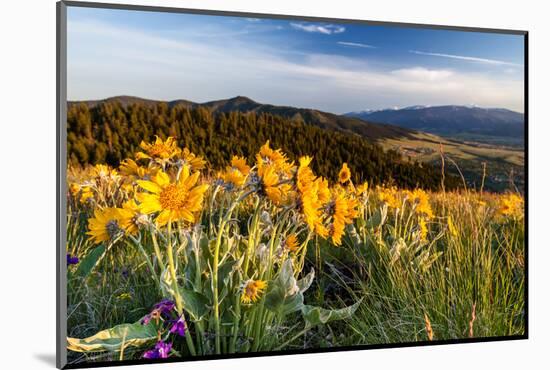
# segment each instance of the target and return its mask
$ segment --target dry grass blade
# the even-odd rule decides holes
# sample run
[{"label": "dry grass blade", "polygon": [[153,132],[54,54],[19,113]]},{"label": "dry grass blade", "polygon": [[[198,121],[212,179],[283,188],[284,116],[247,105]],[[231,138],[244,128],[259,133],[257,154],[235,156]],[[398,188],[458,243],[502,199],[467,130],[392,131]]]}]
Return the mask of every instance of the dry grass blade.
[{"label": "dry grass blade", "polygon": [[424,313],[424,317],[425,325],[427,336],[429,341],[432,341],[434,336],[432,327],[429,318],[426,313]]},{"label": "dry grass blade", "polygon": [[474,323],[476,319],[476,304],[475,301],[472,307],[471,319],[469,322],[469,337],[472,338],[474,337]]}]

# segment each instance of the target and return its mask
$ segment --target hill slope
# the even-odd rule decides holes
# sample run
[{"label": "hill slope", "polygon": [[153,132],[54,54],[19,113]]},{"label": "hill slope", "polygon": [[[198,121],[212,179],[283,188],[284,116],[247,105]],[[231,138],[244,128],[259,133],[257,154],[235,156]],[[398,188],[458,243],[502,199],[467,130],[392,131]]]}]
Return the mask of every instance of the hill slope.
[{"label": "hill slope", "polygon": [[[246,113],[251,112],[259,114],[267,113],[302,122],[326,129],[331,129],[360,135],[371,140],[387,138],[409,137],[415,133],[411,130],[392,125],[375,123],[353,117],[342,116],[313,109],[299,108],[259,103],[249,98],[242,96],[238,96],[233,98],[200,103],[193,102],[183,99],[164,102],[171,108],[179,105],[189,108],[206,107],[213,113],[226,113],[234,111]],[[140,103],[149,107],[162,102],[160,101],[128,96],[117,96],[102,100],[82,101],[69,102],[69,105],[84,103],[90,108],[94,107],[102,103],[119,103],[125,108],[134,103]]]}]

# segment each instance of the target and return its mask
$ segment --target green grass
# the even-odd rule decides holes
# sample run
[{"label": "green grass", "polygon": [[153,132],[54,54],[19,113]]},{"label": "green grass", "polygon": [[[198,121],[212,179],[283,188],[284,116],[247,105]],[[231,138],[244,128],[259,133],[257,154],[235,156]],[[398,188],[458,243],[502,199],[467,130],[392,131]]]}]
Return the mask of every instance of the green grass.
[{"label": "green grass", "polygon": [[492,215],[489,210],[478,212],[474,196],[439,195],[435,213],[452,215],[459,235],[454,236],[447,232],[446,218],[436,218],[431,224],[431,238],[439,238],[423,248],[429,248],[430,256],[436,258],[427,268],[423,267],[422,252],[404,234],[397,237],[406,240],[398,258],[392,249],[397,241],[390,231],[382,226],[382,239],[373,236],[375,227],[366,223],[357,227],[358,240],[348,239],[348,249],[332,255],[332,266],[324,277],[333,281],[343,288],[352,300],[362,296],[364,300],[354,316],[349,320],[344,345],[409,342],[428,339],[423,315],[428,315],[434,334],[434,340],[468,338],[474,303],[476,317],[473,323],[473,337],[520,335],[524,333],[524,276],[523,271],[524,233],[522,221],[516,219],[500,220]]}]

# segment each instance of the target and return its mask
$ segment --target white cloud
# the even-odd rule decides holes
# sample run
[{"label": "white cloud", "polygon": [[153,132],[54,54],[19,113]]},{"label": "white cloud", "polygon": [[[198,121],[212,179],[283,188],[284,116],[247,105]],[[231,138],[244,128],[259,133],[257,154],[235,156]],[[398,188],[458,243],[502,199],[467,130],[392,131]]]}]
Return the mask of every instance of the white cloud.
[{"label": "white cloud", "polygon": [[431,82],[442,81],[448,80],[454,73],[453,71],[444,69],[429,69],[422,67],[414,67],[412,68],[407,68],[395,70],[391,71],[391,74],[406,80],[420,80],[418,81],[426,80]]},{"label": "white cloud", "polygon": [[410,50],[410,53],[421,55],[432,56],[461,60],[481,63],[495,65],[513,66],[517,66],[521,67],[523,65],[504,61],[476,57],[455,55],[440,53],[436,53],[426,52],[414,50]]},{"label": "white cloud", "polygon": [[289,24],[295,29],[307,32],[314,33],[320,33],[329,35],[332,34],[336,34],[341,33],[345,31],[345,27],[339,25],[327,24],[314,24],[293,23]]},{"label": "white cloud", "polygon": [[375,46],[370,45],[362,43],[350,42],[338,41],[337,43],[341,45],[354,47],[367,48],[375,48]]}]

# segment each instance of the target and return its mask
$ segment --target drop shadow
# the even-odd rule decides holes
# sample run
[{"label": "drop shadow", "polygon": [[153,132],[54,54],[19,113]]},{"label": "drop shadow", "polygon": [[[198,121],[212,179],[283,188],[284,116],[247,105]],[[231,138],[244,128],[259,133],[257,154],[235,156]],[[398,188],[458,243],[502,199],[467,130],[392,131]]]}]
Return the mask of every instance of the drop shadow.
[{"label": "drop shadow", "polygon": [[34,358],[40,361],[45,364],[55,368],[56,366],[56,355],[51,353],[42,353],[40,354],[33,354]]}]

